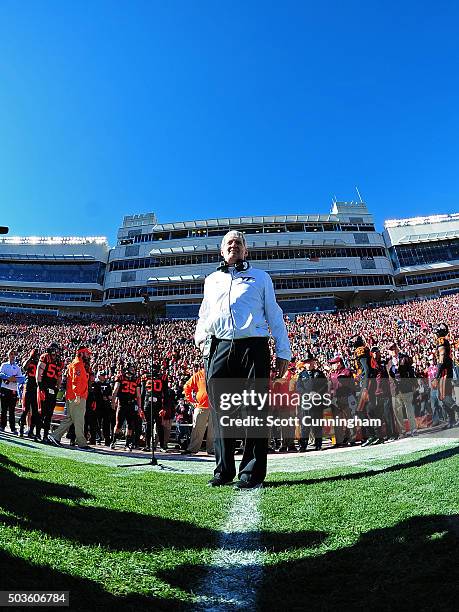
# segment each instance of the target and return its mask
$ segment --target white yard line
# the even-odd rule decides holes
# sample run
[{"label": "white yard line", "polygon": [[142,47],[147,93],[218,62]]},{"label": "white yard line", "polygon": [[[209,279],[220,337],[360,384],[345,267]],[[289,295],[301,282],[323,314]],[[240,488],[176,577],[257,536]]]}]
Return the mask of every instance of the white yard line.
[{"label": "white yard line", "polygon": [[243,610],[254,610],[256,606],[257,594],[261,584],[263,572],[263,554],[261,547],[259,528],[261,517],[259,502],[261,494],[261,489],[255,489],[238,492],[229,513],[227,521],[223,528],[210,566],[203,579],[202,584],[198,592],[198,602],[194,610],[204,610],[208,612],[217,612]]}]

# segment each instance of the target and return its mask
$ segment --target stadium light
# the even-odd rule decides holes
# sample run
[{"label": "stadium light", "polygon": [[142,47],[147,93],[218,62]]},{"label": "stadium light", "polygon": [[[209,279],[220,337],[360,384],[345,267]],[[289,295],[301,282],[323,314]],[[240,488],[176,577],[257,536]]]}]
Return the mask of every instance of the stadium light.
[{"label": "stadium light", "polygon": [[[107,238],[105,237],[67,237],[55,236],[51,237],[47,236],[46,237],[34,236],[25,237],[17,236],[12,236],[4,239],[2,241],[7,244],[35,245],[39,244],[44,245],[80,245],[93,244],[108,245]],[[0,234],[7,232],[2,232],[0,227]],[[8,228],[2,228],[5,229],[8,231]]]}]

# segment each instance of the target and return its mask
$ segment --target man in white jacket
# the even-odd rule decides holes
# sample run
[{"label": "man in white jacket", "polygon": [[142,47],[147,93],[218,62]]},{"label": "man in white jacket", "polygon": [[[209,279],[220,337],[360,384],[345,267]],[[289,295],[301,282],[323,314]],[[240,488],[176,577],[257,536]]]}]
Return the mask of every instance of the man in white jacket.
[{"label": "man in white jacket", "polygon": [[[273,335],[276,352],[276,371],[278,376],[283,377],[292,356],[282,312],[276,301],[273,285],[270,277],[265,271],[253,268],[247,261],[248,252],[244,235],[237,231],[230,231],[224,236],[221,246],[221,254],[224,260],[216,271],[206,278],[202,303],[195,335],[195,343],[203,352],[208,390],[214,424],[216,464],[214,478],[209,481],[209,486],[219,486],[231,483],[236,475],[234,455],[235,438],[223,423],[228,421],[220,400],[223,390],[235,390],[242,381],[246,381],[248,386],[267,393],[270,375],[269,334]],[[239,469],[239,481],[236,486],[240,489],[259,487],[266,477],[268,437],[266,428],[260,426],[259,431],[253,428],[246,433],[244,452]],[[230,379],[236,379],[235,387],[226,381]],[[265,411],[259,414],[262,419],[266,415]],[[230,408],[234,415],[234,405]]]}]

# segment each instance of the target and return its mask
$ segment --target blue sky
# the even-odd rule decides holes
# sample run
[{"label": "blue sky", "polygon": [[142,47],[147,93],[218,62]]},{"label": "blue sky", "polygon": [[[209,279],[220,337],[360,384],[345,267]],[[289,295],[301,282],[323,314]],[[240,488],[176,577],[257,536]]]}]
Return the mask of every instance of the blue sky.
[{"label": "blue sky", "polygon": [[10,226],[12,235],[107,235],[112,244],[123,215],[154,211],[162,222],[220,216],[263,214],[327,213],[333,196],[345,200],[356,199],[356,184],[381,227],[383,218],[459,211],[459,103],[457,26],[459,11],[454,2],[289,2],[212,2],[193,0],[110,2],[95,1],[3,0],[0,5],[0,192],[3,213],[1,223]]}]

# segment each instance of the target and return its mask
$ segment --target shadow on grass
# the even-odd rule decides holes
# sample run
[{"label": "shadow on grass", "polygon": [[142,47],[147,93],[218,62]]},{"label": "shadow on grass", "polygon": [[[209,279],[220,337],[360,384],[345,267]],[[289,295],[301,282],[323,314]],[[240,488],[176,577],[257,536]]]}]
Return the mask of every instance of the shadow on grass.
[{"label": "shadow on grass", "polygon": [[[148,552],[163,548],[190,549],[200,550],[213,547],[221,532],[216,530],[199,527],[188,521],[87,505],[77,505],[81,501],[89,500],[93,497],[77,487],[50,483],[41,480],[19,476],[8,468],[28,469],[0,455],[0,508],[14,516],[0,515],[0,524],[31,530],[37,530],[54,537],[62,538],[85,545],[100,545],[111,550],[143,550]],[[270,550],[278,551],[295,547],[309,547],[318,545],[325,537],[323,533],[306,531],[281,536],[275,532],[271,533],[265,546]],[[238,548],[239,544],[236,538],[227,542],[226,547],[230,550]],[[256,541],[257,533],[247,534],[250,540]],[[69,504],[48,498],[57,498],[74,502]]]},{"label": "shadow on grass", "polygon": [[459,593],[459,566],[456,561],[458,541],[457,528],[458,516],[432,515],[411,518],[392,527],[374,530],[364,534],[354,546],[329,552],[323,555],[296,561],[285,562],[265,567],[263,583],[260,594],[260,609],[276,608],[275,602],[284,600],[286,608],[294,610],[301,608],[306,601],[308,608],[336,609],[407,610],[456,610]]},{"label": "shadow on grass", "polygon": [[[355,545],[298,560],[276,562],[271,558],[263,568],[263,577],[258,587],[257,609],[264,611],[289,610],[413,610],[456,610],[459,596],[459,567],[457,563],[458,530],[459,516],[433,515],[408,519],[392,527],[370,531],[362,536]],[[208,566],[182,566],[175,572],[158,576],[185,591],[196,588],[196,575],[205,578]],[[223,566],[211,569],[225,583],[234,585],[245,578],[250,584],[250,576],[256,576],[258,568],[248,565],[237,567]],[[243,608],[242,600],[240,605],[234,602],[218,609],[238,610]],[[228,588],[230,597],[245,596],[243,591],[238,593]],[[265,531],[260,533],[262,548],[267,546]]]},{"label": "shadow on grass", "polygon": [[164,611],[179,610],[183,609],[179,602],[172,600],[168,600],[153,596],[149,597],[140,595],[116,596],[106,591],[97,583],[88,579],[80,578],[43,566],[32,563],[0,550],[1,589],[7,591],[21,591],[25,590],[34,591],[69,591],[70,607],[63,609],[78,610],[121,610],[128,612],[159,610]]},{"label": "shadow on grass", "polygon": [[[0,455],[0,507],[15,516],[0,516],[0,524],[19,527],[29,530],[38,530],[47,535],[87,545],[100,545],[117,550],[144,550],[148,552],[158,549],[167,548],[204,550],[215,548],[220,535],[220,531],[197,527],[189,522],[84,505],[65,504],[48,498],[53,497],[78,503],[92,498],[87,493],[77,487],[50,483],[33,478],[20,477],[12,470],[19,470],[27,474],[34,471]],[[117,597],[107,592],[96,582],[60,572],[51,568],[35,564],[0,550],[0,571],[2,590],[70,590],[71,609],[92,610],[177,610],[190,609],[190,605],[174,599],[167,600],[159,598],[138,596],[134,594],[124,597]],[[263,547],[269,551],[278,552],[300,548],[311,548],[320,545],[326,537],[325,533],[310,531],[285,534],[273,532],[263,534]],[[187,580],[197,585],[202,577],[202,569],[191,565],[187,572]],[[244,541],[249,543],[247,549],[259,547],[260,532],[244,533]],[[240,552],[241,542],[236,536],[233,540],[227,539],[228,554]],[[169,584],[169,571],[163,580]],[[135,585],[125,585],[129,589]],[[177,573],[182,574],[179,566]]]},{"label": "shadow on grass", "polygon": [[459,446],[436,452],[408,462],[398,464],[377,470],[372,469],[361,472],[318,478],[291,479],[285,480],[268,481],[264,483],[264,488],[273,488],[282,486],[303,485],[311,485],[319,483],[334,482],[356,480],[363,478],[367,478],[371,476],[396,472],[415,467],[420,467],[440,461],[454,456],[459,454]]}]

